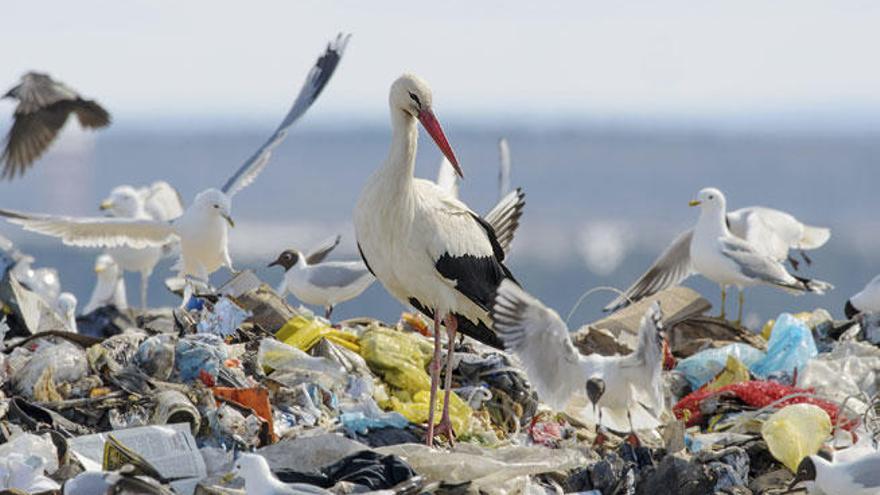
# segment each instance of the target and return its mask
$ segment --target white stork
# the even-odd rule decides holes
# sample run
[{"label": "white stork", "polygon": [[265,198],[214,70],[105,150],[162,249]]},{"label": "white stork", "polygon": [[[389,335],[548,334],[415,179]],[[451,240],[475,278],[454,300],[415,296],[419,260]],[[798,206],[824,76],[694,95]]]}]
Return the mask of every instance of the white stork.
[{"label": "white stork", "polygon": [[495,291],[503,279],[514,278],[503,263],[504,253],[490,224],[434,182],[413,177],[418,135],[417,120],[421,123],[460,176],[462,171],[432,110],[432,93],[427,84],[415,75],[405,74],[392,83],[389,99],[392,127],[392,138],[389,153],[383,165],[371,176],[361,195],[354,213],[354,222],[359,249],[366,265],[390,293],[404,304],[413,306],[434,319],[434,356],[431,369],[432,382],[427,443],[432,446],[434,433],[434,415],[440,368],[440,323],[445,322],[449,344],[443,413],[436,431],[444,431],[452,438],[448,411],[454,336],[457,330],[482,342],[500,349],[504,345],[492,330],[489,312]]}]

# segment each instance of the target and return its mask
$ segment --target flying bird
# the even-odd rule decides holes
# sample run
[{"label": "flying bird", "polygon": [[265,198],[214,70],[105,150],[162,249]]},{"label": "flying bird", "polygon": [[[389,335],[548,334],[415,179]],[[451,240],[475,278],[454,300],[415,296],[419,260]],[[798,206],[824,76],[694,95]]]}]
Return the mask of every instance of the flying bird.
[{"label": "flying bird", "polygon": [[490,308],[493,294],[501,280],[514,277],[503,263],[505,255],[492,226],[463,203],[431,181],[413,177],[418,134],[417,122],[421,123],[451,164],[458,176],[462,176],[461,168],[433,111],[432,93],[426,82],[414,75],[404,74],[392,84],[389,97],[392,137],[388,155],[383,165],[371,176],[361,194],[354,213],[354,222],[359,249],[365,264],[388,291],[403,304],[412,306],[434,320],[434,355],[432,367],[427,443],[432,446],[435,431],[434,409],[439,381],[441,341],[440,330],[441,321],[445,324],[448,336],[447,369],[443,413],[437,430],[453,435],[449,418],[448,403],[451,386],[454,335],[457,331],[499,349],[504,345],[491,329]]},{"label": "flying bird", "polygon": [[822,451],[817,455],[806,456],[800,463],[795,476],[789,486],[789,490],[793,490],[800,483],[811,483],[808,493],[814,494],[837,495],[875,495],[880,493],[880,450],[847,462],[833,462],[827,452]]},{"label": "flying bird", "polygon": [[871,280],[863,289],[851,297],[847,300],[844,308],[844,312],[847,318],[851,319],[859,313],[863,313],[880,312],[880,274]]},{"label": "flying bird", "polygon": [[96,276],[96,283],[91,294],[90,299],[86,306],[82,309],[82,314],[86,315],[103,306],[112,305],[121,310],[127,309],[127,303],[123,273],[116,261],[109,254],[103,253],[96,258],[94,269]]},{"label": "flying bird", "polygon": [[8,91],[3,97],[17,99],[19,103],[14,111],[14,122],[7,135],[5,148],[2,157],[5,164],[0,179],[11,179],[23,175],[36,159],[40,157],[50,145],[66,122],[71,113],[75,114],[81,126],[85,128],[94,129],[105,127],[110,124],[111,118],[109,113],[95,101],[82,98],[78,93],[59,81],[54,80],[48,74],[29,72],[22,76],[20,83]]},{"label": "flying bird", "polygon": [[[235,226],[231,216],[231,198],[254,180],[268,163],[273,149],[283,141],[291,125],[305,113],[321,92],[335,70],[349,38],[340,34],[328,47],[308,74],[306,81],[288,113],[270,138],[238,170],[220,189],[209,188],[197,194],[192,204],[178,217],[169,222],[147,218],[91,217],[75,217],[25,213],[0,209],[0,215],[8,217],[9,221],[23,226],[27,230],[61,238],[66,245],[112,248],[126,246],[136,249],[167,244],[176,237],[180,242],[180,260],[176,266],[182,279],[206,282],[210,274],[223,266],[234,271],[228,250],[228,228]],[[193,289],[193,282],[186,284],[182,304],[186,304]]]},{"label": "flying bird", "polygon": [[329,319],[334,308],[338,304],[353,299],[365,291],[375,279],[362,261],[323,261],[327,254],[338,244],[340,237],[338,236],[330,243],[324,243],[322,247],[306,255],[295,249],[284,250],[269,266],[282,266],[286,272],[277,292],[283,297],[289,292],[306,304],[319,305],[325,308],[325,318]]},{"label": "flying bird", "polygon": [[[719,284],[722,292],[721,318],[725,317],[726,290],[729,285],[739,288],[739,310],[737,323],[741,321],[743,300],[742,288],[764,284],[782,288],[796,294],[811,292],[821,294],[834,287],[826,282],[799,277],[789,273],[782,264],[792,246],[804,249],[821,246],[831,234],[827,229],[805,226],[797,222],[801,229],[780,220],[785,213],[774,210],[772,215],[763,208],[740,210],[726,214],[726,200],[722,192],[714,188],[705,188],[699,192],[698,199],[690,202],[690,206],[698,206],[702,209],[696,226],[679,235],[632,286],[605,307],[605,311],[614,311],[679,283],[693,274],[698,273]],[[802,232],[795,235],[786,234],[789,230]]]},{"label": "flying bird", "polygon": [[[108,197],[100,203],[100,209],[111,216],[119,218],[148,219],[163,222],[169,222],[181,216],[184,211],[183,201],[178,191],[165,181],[157,181],[147,187],[136,188],[128,185],[121,185],[113,189]],[[177,241],[173,240],[165,245],[134,248],[126,245],[108,249],[107,253],[112,257],[123,271],[137,272],[141,275],[140,294],[140,308],[147,308],[147,300],[149,279],[155,267],[161,259],[171,254],[177,247]]]},{"label": "flying bird", "polygon": [[507,348],[518,357],[542,401],[557,410],[567,409],[586,421],[620,432],[654,428],[660,425],[659,418],[665,407],[663,391],[662,366],[662,315],[658,302],[651,305],[641,320],[636,351],[624,356],[581,355],[573,345],[568,327],[555,310],[549,309],[510,280],[500,283],[492,311],[495,329]]}]

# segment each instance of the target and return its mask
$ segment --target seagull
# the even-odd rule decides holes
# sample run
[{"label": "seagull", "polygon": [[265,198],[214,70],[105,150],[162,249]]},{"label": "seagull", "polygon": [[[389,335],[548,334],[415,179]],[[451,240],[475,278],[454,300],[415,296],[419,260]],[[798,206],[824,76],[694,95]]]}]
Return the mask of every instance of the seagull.
[{"label": "seagull", "polygon": [[[778,247],[774,252],[773,246],[782,246],[785,236],[780,233],[781,229],[764,220],[760,209],[747,213],[734,212],[736,219],[745,219],[745,227],[739,227],[740,233],[734,231],[730,219],[731,215],[726,215],[726,200],[722,192],[715,188],[705,188],[699,192],[698,199],[690,202],[689,206],[701,206],[701,212],[695,227],[680,234],[655,261],[653,265],[628,289],[605,307],[605,311],[614,311],[679,283],[696,272],[721,285],[721,318],[725,317],[726,288],[732,285],[739,289],[739,310],[737,323],[741,322],[743,299],[742,288],[757,285],[769,285],[782,288],[794,294],[809,292],[821,294],[834,287],[826,282],[795,276],[789,273],[781,263],[787,255],[787,248]],[[831,233],[826,230],[822,234],[810,229],[820,229],[810,227],[798,245],[804,248],[822,245]]]},{"label": "seagull", "polygon": [[123,274],[120,268],[112,256],[105,253],[100,255],[96,258],[94,270],[96,274],[96,284],[92,292],[89,302],[84,308],[82,312],[85,315],[103,306],[112,305],[121,310],[127,309],[127,304]]},{"label": "seagull", "polygon": [[435,405],[440,372],[440,323],[444,321],[448,336],[447,369],[443,413],[437,429],[453,437],[448,409],[454,336],[457,330],[481,342],[500,349],[504,345],[491,329],[489,310],[494,292],[501,280],[514,277],[503,262],[505,255],[492,226],[463,203],[431,181],[413,177],[418,134],[417,121],[421,123],[451,164],[458,176],[462,176],[461,169],[432,109],[432,93],[426,82],[414,75],[404,74],[392,84],[389,97],[392,137],[388,156],[382,166],[371,176],[362,192],[354,212],[354,223],[359,250],[366,265],[391,295],[405,305],[411,305],[434,320],[434,356],[432,364],[427,444],[433,446]]},{"label": "seagull", "polygon": [[362,261],[322,261],[340,240],[338,235],[332,244],[306,255],[294,249],[285,250],[269,266],[282,266],[286,271],[277,292],[283,297],[289,292],[301,301],[308,304],[324,306],[325,310],[325,318],[329,319],[333,309],[337,304],[353,299],[365,291],[375,279]]},{"label": "seagull", "polygon": [[59,296],[56,305],[60,316],[65,326],[64,330],[73,333],[78,333],[78,329],[76,321],[76,313],[77,299],[71,292],[62,292]]},{"label": "seagull", "polygon": [[504,280],[499,286],[492,311],[495,329],[507,349],[514,353],[522,363],[530,382],[534,385],[541,399],[556,410],[568,408],[587,421],[617,431],[633,431],[654,428],[660,425],[659,418],[664,409],[661,335],[663,328],[659,303],[655,302],[646,312],[641,321],[636,351],[624,356],[581,355],[573,345],[568,327],[555,310],[549,309],[510,280]]},{"label": "seagull", "polygon": [[93,100],[83,99],[78,93],[59,81],[53,80],[47,73],[29,72],[22,76],[20,83],[5,94],[3,98],[14,98],[19,102],[14,112],[14,122],[7,135],[5,148],[1,160],[6,160],[0,179],[11,179],[23,175],[33,162],[41,156],[55,138],[71,113],[75,113],[81,127],[93,129],[105,127],[110,124],[110,115],[103,107]]},{"label": "seagull", "polygon": [[180,260],[175,266],[181,278],[187,280],[182,305],[186,304],[193,291],[193,282],[207,282],[209,274],[224,266],[234,271],[228,248],[228,228],[235,227],[231,215],[231,197],[253,182],[268,163],[273,149],[283,141],[290,126],[302,116],[317,98],[335,71],[349,38],[340,34],[328,47],[310,71],[305,83],[288,113],[273,134],[238,170],[220,189],[210,188],[197,194],[193,202],[180,216],[169,222],[145,218],[93,217],[75,217],[25,213],[0,209],[0,215],[6,216],[11,223],[19,224],[26,230],[61,238],[65,244],[86,247],[100,247],[111,248],[126,246],[137,249],[165,245],[175,238],[180,240]]},{"label": "seagull", "polygon": [[245,480],[245,492],[250,495],[295,495],[328,494],[331,493],[317,486],[301,483],[287,484],[277,479],[272,472],[266,459],[258,454],[241,453],[235,463],[233,474]]},{"label": "seagull", "polygon": [[[158,181],[149,186],[136,189],[129,185],[121,185],[113,189],[108,197],[100,203],[100,209],[111,216],[121,218],[149,219],[168,222],[180,217],[184,210],[183,202],[178,191],[165,181]],[[139,272],[141,276],[140,295],[140,307],[146,309],[149,279],[155,267],[162,258],[168,255],[174,250],[176,243],[172,242],[161,246],[149,246],[137,249],[125,245],[108,249],[107,253],[113,258],[122,270]]]},{"label": "seagull", "polygon": [[803,482],[812,483],[808,493],[819,493],[827,495],[875,495],[880,493],[880,452],[875,452],[854,460],[846,462],[832,462],[827,453],[820,451],[819,455],[806,456],[800,463],[794,478],[789,486],[789,491],[793,490],[797,485]]},{"label": "seagull", "polygon": [[844,308],[844,312],[847,318],[851,319],[859,313],[872,312],[880,312],[880,274],[871,280],[861,291],[851,297],[847,300]]},{"label": "seagull", "polygon": [[[525,194],[521,188],[510,191],[509,181],[510,169],[510,155],[506,139],[502,138],[499,142],[500,161],[499,174],[499,201],[483,218],[493,227],[498,241],[505,253],[508,253],[525,205]],[[458,199],[458,177],[448,158],[443,155],[438,170],[437,185],[454,197]]]}]

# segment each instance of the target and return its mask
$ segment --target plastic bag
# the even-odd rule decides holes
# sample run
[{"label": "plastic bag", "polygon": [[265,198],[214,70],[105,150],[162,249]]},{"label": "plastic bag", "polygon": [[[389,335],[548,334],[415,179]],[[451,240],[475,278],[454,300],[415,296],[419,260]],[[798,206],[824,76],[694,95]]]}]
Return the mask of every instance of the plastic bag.
[{"label": "plastic bag", "polygon": [[453,484],[472,482],[467,489],[477,492],[492,494],[521,493],[517,488],[522,488],[527,481],[528,476],[552,472],[565,472],[582,466],[587,462],[582,453],[572,449],[550,449],[534,446],[523,446],[492,448],[484,448],[473,445],[461,444],[453,451],[439,455],[435,449],[416,444],[402,444],[375,449],[380,453],[399,456],[417,472],[431,482],[442,481]]},{"label": "plastic bag", "polygon": [[47,473],[51,474],[59,468],[58,455],[57,449],[49,434],[38,435],[29,433],[21,433],[13,435],[9,441],[0,445],[0,459],[3,459],[14,453],[38,457],[43,460],[43,467]]},{"label": "plastic bag", "polygon": [[257,363],[267,372],[273,371],[277,372],[282,371],[295,372],[300,371],[308,373],[328,373],[338,380],[344,376],[344,371],[341,366],[326,358],[314,357],[309,355],[297,348],[276,340],[268,339],[263,339],[258,350]]},{"label": "plastic bag", "polygon": [[719,348],[704,350],[680,361],[675,369],[683,373],[694,389],[698,389],[711,380],[726,367],[728,355],[749,367],[766,356],[762,351],[743,343],[735,343]]},{"label": "plastic bag", "polygon": [[212,311],[202,310],[201,319],[197,325],[197,329],[199,333],[206,333],[224,336],[232,335],[245,320],[252,315],[250,312],[243,309],[226,297],[222,297],[213,307]]},{"label": "plastic bag", "polygon": [[860,394],[870,397],[880,393],[880,349],[862,342],[854,341],[840,341],[831,352],[822,354],[809,362],[799,377],[799,384],[805,387],[813,387],[822,395],[841,402],[849,397],[853,396],[847,403],[847,407],[854,407],[856,412],[863,413],[868,406],[861,399]]},{"label": "plastic bag", "polygon": [[[18,392],[29,398],[34,398],[34,389],[42,377],[44,385],[48,387],[63,383],[71,383],[81,379],[89,373],[89,366],[85,351],[81,347],[66,340],[60,340],[56,343],[46,339],[40,339],[36,350],[30,355],[29,359],[13,376],[13,382]],[[46,383],[50,378],[52,383]]]},{"label": "plastic bag", "polygon": [[365,332],[361,338],[361,354],[373,370],[384,378],[385,382],[395,387],[412,392],[430,389],[430,377],[425,370],[433,357],[433,345],[425,339],[414,334],[400,332],[382,327],[374,327]]},{"label": "plastic bag", "polygon": [[830,434],[832,429],[831,420],[826,412],[820,407],[810,404],[794,404],[786,407],[776,412],[768,418],[762,427],[761,433],[772,455],[790,470],[796,472],[799,464],[804,457],[816,454]]},{"label": "plastic bag", "polygon": [[750,380],[750,373],[748,367],[732,355],[728,355],[726,364],[724,368],[712,381],[707,384],[706,388],[710,390],[717,389],[732,384],[745,382]]},{"label": "plastic bag", "polygon": [[751,371],[756,375],[763,378],[779,372],[792,375],[795,369],[800,375],[809,360],[817,356],[818,351],[811,332],[803,321],[788,313],[783,313],[776,319],[768,345],[768,349],[764,358],[750,366]]},{"label": "plastic bag", "polygon": [[287,321],[284,325],[275,335],[282,342],[307,352],[323,338],[345,347],[356,352],[360,351],[357,336],[332,327],[322,320],[315,318],[309,318],[299,315]]},{"label": "plastic bag", "polygon": [[199,334],[187,336],[177,343],[175,351],[175,367],[179,376],[182,381],[189,382],[200,378],[203,372],[216,379],[223,362],[227,357],[227,352],[225,344],[219,336],[211,334]]}]

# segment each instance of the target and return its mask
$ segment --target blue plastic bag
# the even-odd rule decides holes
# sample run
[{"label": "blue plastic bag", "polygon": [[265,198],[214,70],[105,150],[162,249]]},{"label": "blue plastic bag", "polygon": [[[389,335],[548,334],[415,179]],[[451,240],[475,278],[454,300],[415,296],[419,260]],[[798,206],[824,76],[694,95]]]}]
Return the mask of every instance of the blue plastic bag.
[{"label": "blue plastic bag", "polygon": [[678,362],[675,369],[683,373],[695,391],[711,380],[725,368],[728,356],[733,356],[749,368],[754,364],[765,357],[763,352],[751,346],[741,343],[735,343],[723,347],[704,350]]},{"label": "blue plastic bag", "polygon": [[223,341],[219,336],[212,334],[197,334],[188,336],[178,342],[175,351],[175,367],[182,382],[189,382],[197,379],[202,369],[216,379],[223,362],[227,357],[226,347]]},{"label": "blue plastic bag", "polygon": [[763,359],[749,366],[752,373],[762,378],[781,373],[790,376],[797,368],[798,374],[802,373],[806,365],[818,352],[812,333],[805,323],[788,313],[781,313],[777,319],[773,327],[766,355]]}]

